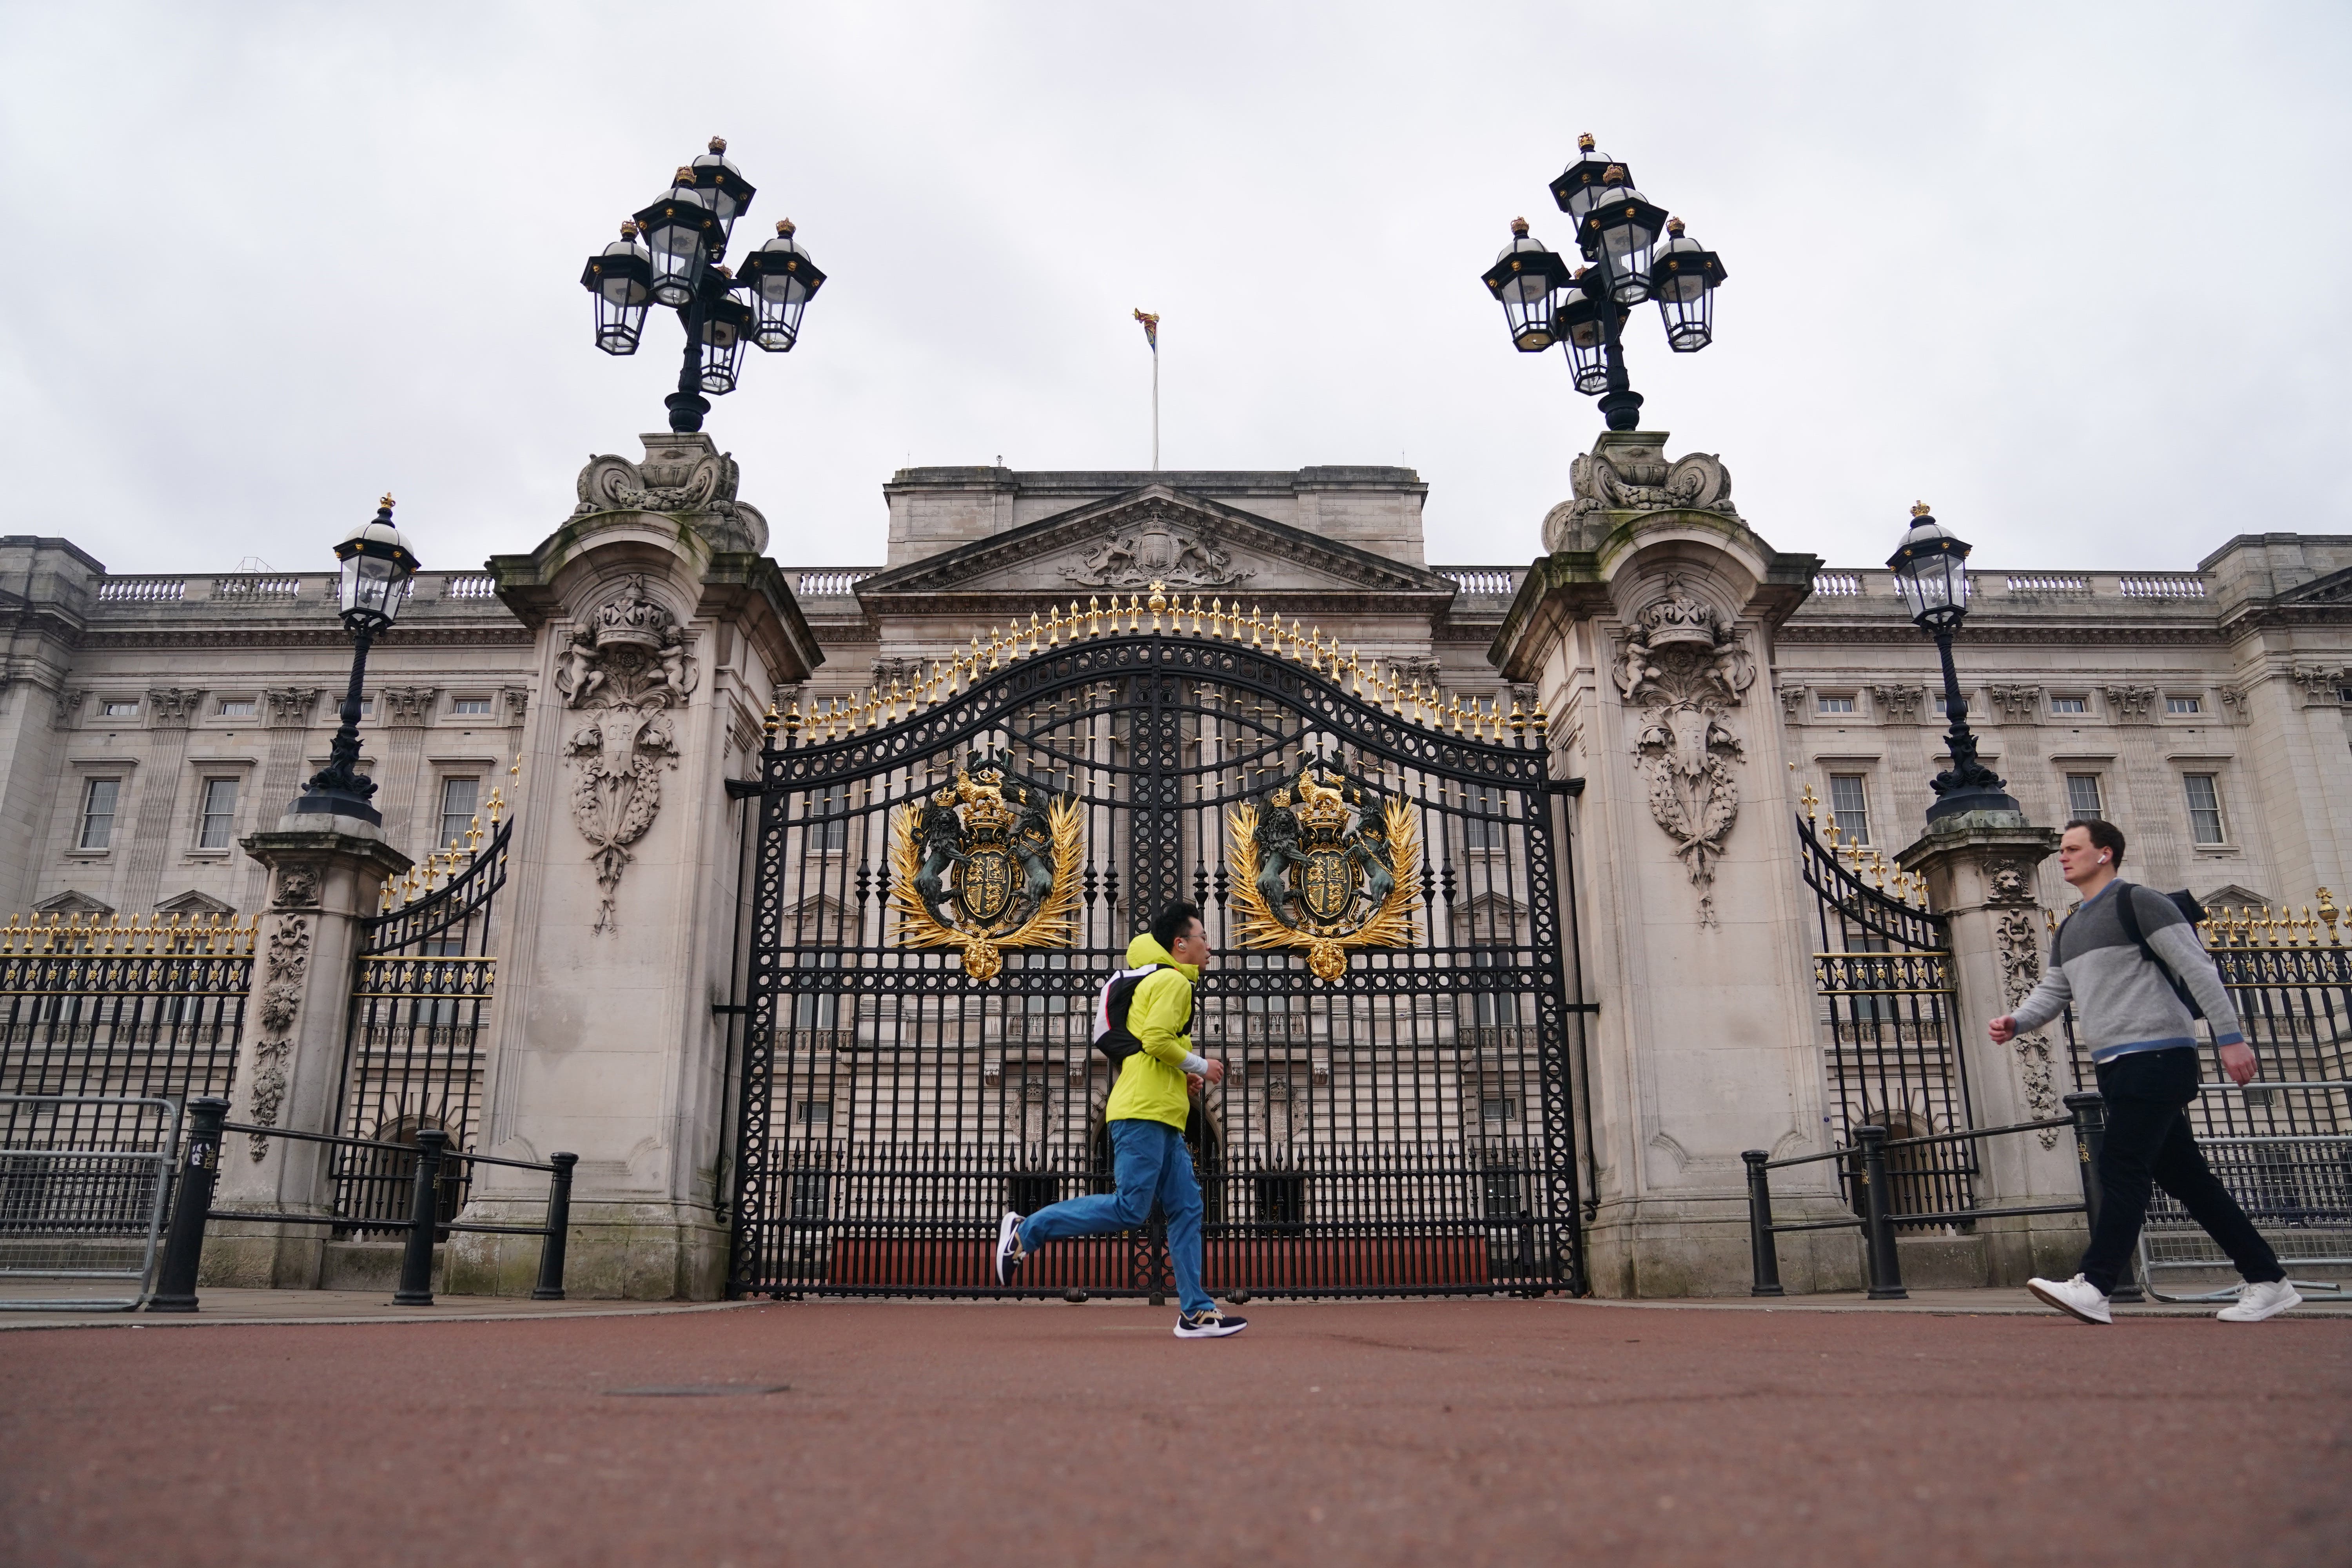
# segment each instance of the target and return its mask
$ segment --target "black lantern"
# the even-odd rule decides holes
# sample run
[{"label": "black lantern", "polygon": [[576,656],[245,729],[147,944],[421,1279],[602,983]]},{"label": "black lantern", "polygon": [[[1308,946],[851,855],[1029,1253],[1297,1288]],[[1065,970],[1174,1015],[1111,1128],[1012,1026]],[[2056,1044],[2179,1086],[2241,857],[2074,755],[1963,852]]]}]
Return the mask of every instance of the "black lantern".
[{"label": "black lantern", "polygon": [[707,153],[677,170],[672,186],[625,226],[622,242],[590,258],[581,281],[595,298],[596,345],[615,355],[635,352],[647,306],[656,302],[678,311],[686,340],[677,387],[665,400],[673,432],[698,433],[709,408],[709,396],[728,394],[739,385],[744,342],[754,340],[767,352],[788,351],[797,340],[803,310],[824,279],[795,240],[790,220],[779,224],[777,237],[747,258],[738,279],[722,265],[734,225],[754,199],[754,188],[726,155],[726,140],[713,136]]},{"label": "black lantern", "polygon": [[1615,164],[1604,171],[1601,185],[1579,224],[1579,242],[1587,258],[1603,268],[1611,292],[1620,305],[1633,306],[1647,298],[1653,251],[1667,220],[1667,213],[1633,188],[1622,164]]},{"label": "black lantern", "polygon": [[1947,748],[1953,764],[1930,781],[1937,798],[1927,813],[1928,822],[1968,812],[2019,813],[2019,804],[2005,793],[2005,783],[1979,761],[1977,742],[1967,722],[1968,708],[1959,688],[1953,651],[1954,636],[1966,616],[1969,589],[1965,563],[1971,547],[1937,522],[1924,501],[1912,508],[1913,521],[1888,564],[1915,622],[1935,638],[1939,652],[1948,721]]},{"label": "black lantern", "polygon": [[753,339],[761,349],[773,353],[788,352],[796,341],[801,317],[809,298],[821,287],[824,277],[795,238],[795,225],[788,218],[777,222],[776,237],[745,258],[740,270],[740,282],[749,290],[756,316]]},{"label": "black lantern", "polygon": [[1516,348],[1524,353],[1542,353],[1556,342],[1554,293],[1568,278],[1562,258],[1529,236],[1529,226],[1523,216],[1511,221],[1512,239],[1482,279],[1505,309],[1507,327]]},{"label": "black lantern", "polygon": [[639,343],[643,321],[652,297],[652,263],[646,247],[636,241],[637,226],[633,220],[621,225],[621,237],[586,263],[581,283],[594,295],[595,343],[600,350],[617,356],[634,354]]},{"label": "black lantern", "polygon": [[1685,235],[1681,219],[1670,218],[1665,226],[1669,238],[1657,253],[1650,272],[1649,296],[1657,301],[1673,353],[1696,353],[1711,342],[1711,294],[1726,275],[1718,258]]},{"label": "black lantern", "polygon": [[680,309],[693,302],[706,268],[723,254],[725,237],[719,219],[696,186],[693,169],[680,166],[674,184],[661,197],[635,215],[652,262],[654,299],[665,306]]},{"label": "black lantern", "polygon": [[340,563],[340,616],[353,640],[354,655],[328,764],[308,782],[291,807],[296,814],[350,817],[380,826],[382,815],[369,802],[376,784],[357,771],[360,756],[357,731],[367,654],[374,637],[391,626],[409,592],[418,563],[392,519],[394,499],[387,493],[373,518],[352,530],[334,549]]},{"label": "black lantern", "polygon": [[717,396],[733,391],[737,385],[744,346],[752,331],[754,310],[728,291],[733,285],[725,267],[717,267],[709,273],[698,332],[702,346],[698,390]]},{"label": "black lantern", "polygon": [[1538,302],[1524,284],[1519,299],[1504,297],[1511,278],[1524,278],[1532,266],[1528,251],[1549,255],[1525,236],[1524,223],[1513,225],[1517,238],[1481,279],[1504,302],[1515,346],[1530,353],[1553,341],[1564,345],[1577,390],[1597,398],[1611,431],[1637,429],[1643,397],[1630,387],[1621,333],[1628,310],[1647,298],[1657,298],[1672,350],[1694,353],[1712,342],[1712,292],[1727,275],[1718,258],[1683,235],[1680,224],[1634,187],[1627,166],[1597,152],[1592,135],[1579,136],[1580,156],[1549,186],[1559,207],[1577,223],[1577,246],[1591,264]]}]

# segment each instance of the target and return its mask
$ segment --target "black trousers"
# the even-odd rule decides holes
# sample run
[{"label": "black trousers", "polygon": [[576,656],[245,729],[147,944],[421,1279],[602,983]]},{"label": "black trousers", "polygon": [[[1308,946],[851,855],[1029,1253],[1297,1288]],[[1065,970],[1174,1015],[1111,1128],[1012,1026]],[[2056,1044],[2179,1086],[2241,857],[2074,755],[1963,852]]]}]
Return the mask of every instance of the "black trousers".
[{"label": "black trousers", "polygon": [[2248,1282],[2276,1281],[2285,1277],[2273,1249],[2209,1167],[2189,1127],[2185,1108],[2199,1094],[2200,1059],[2195,1047],[2130,1054],[2099,1066],[2095,1071],[2107,1118],[2099,1173],[2103,1201],[2099,1219],[2079,1268],[2085,1279],[2104,1293],[2112,1294],[2129,1264],[2144,1221],[2153,1183],[2177,1200],[2227,1254]]}]

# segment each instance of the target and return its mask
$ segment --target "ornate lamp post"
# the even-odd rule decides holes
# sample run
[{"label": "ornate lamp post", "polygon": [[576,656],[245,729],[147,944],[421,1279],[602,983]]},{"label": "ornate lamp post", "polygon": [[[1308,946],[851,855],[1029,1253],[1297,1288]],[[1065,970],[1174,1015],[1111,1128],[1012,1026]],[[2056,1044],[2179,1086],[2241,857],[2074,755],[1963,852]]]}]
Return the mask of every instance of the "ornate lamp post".
[{"label": "ornate lamp post", "polygon": [[1481,279],[1504,307],[1514,346],[1523,353],[1539,353],[1560,342],[1566,349],[1578,391],[1597,397],[1611,430],[1636,429],[1643,398],[1630,387],[1622,344],[1622,328],[1633,307],[1649,299],[1657,301],[1673,353],[1696,353],[1712,342],[1712,293],[1727,275],[1719,258],[1684,233],[1683,225],[1633,187],[1627,167],[1594,152],[1594,139],[1587,133],[1578,138],[1581,156],[1550,184],[1558,205],[1576,222],[1578,246],[1589,265],[1572,271],[1562,258],[1530,237],[1525,218],[1513,220],[1513,240]]},{"label": "ornate lamp post", "polygon": [[340,594],[341,617],[354,641],[354,657],[329,763],[307,783],[293,806],[295,813],[352,816],[380,826],[382,816],[370,803],[376,784],[357,773],[362,693],[367,654],[374,637],[390,627],[410,591],[418,563],[392,520],[393,498],[387,493],[373,519],[353,529],[334,549],[341,564]]},{"label": "ornate lamp post", "polygon": [[725,139],[713,137],[708,153],[677,171],[671,187],[622,226],[620,238],[587,261],[581,283],[593,295],[595,346],[617,357],[635,353],[647,309],[656,303],[677,310],[686,342],[677,391],[666,399],[673,432],[698,432],[709,407],[707,397],[734,391],[747,338],[766,352],[787,352],[796,342],[803,310],[825,279],[796,240],[791,220],[778,222],[776,237],[744,258],[739,277],[721,265],[734,226],[756,193],[725,155]]},{"label": "ornate lamp post", "polygon": [[1965,617],[1970,591],[1965,563],[1971,547],[1936,521],[1924,501],[1912,508],[1913,521],[1888,564],[1916,624],[1935,638],[1940,656],[1948,726],[1947,742],[1952,766],[1930,781],[1937,799],[1926,813],[1928,821],[1971,811],[2019,812],[2019,804],[2005,793],[2005,783],[1979,761],[1957,675],[1952,648],[1954,636]]}]

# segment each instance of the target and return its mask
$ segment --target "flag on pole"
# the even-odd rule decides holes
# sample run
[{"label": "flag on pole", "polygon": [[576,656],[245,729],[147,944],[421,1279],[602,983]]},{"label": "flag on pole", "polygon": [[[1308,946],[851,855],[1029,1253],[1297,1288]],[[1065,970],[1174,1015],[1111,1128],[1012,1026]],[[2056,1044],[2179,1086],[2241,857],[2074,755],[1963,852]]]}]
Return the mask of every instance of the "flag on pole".
[{"label": "flag on pole", "polygon": [[1157,331],[1160,321],[1160,316],[1137,309],[1133,310],[1133,319],[1143,326],[1150,348],[1156,354],[1157,343]]}]

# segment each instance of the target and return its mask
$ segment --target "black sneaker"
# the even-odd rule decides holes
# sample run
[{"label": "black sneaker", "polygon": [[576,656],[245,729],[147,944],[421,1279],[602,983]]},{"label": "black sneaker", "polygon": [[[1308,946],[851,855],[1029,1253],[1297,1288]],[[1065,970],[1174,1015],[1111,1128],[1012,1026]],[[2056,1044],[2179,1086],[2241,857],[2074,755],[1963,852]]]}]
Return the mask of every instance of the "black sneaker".
[{"label": "black sneaker", "polygon": [[1172,1332],[1178,1339],[1191,1339],[1224,1337],[1238,1333],[1246,1327],[1247,1320],[1222,1313],[1213,1308],[1196,1314],[1181,1314]]},{"label": "black sneaker", "polygon": [[1000,1285],[1009,1285],[1025,1259],[1025,1254],[1022,1248],[1019,1231],[1024,1217],[1017,1213],[1007,1211],[1001,1219],[994,1257],[996,1277]]}]

